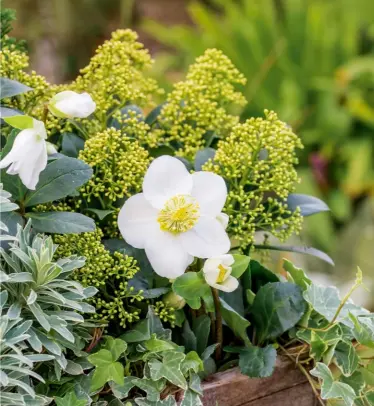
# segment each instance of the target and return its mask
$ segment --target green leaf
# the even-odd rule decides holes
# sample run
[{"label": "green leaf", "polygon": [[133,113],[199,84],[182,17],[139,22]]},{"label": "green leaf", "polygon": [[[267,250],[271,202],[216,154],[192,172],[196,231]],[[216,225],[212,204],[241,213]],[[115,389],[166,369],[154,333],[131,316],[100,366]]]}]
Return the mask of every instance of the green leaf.
[{"label": "green leaf", "polygon": [[85,210],[91,212],[95,214],[99,220],[102,220],[110,214],[115,212],[113,211],[115,210],[106,210],[90,208],[86,208]]},{"label": "green leaf", "polygon": [[203,362],[199,356],[195,351],[191,351],[187,353],[185,358],[182,363],[181,368],[182,374],[186,375],[191,371],[197,373],[204,370],[203,363]]},{"label": "green leaf", "polygon": [[349,317],[352,322],[354,327],[352,331],[355,339],[361,344],[366,346],[370,348],[374,348],[374,319],[369,317],[357,317],[350,313],[349,312]]},{"label": "green leaf", "polygon": [[6,123],[15,128],[21,130],[33,128],[33,118],[29,116],[25,115],[14,115],[16,116],[12,116],[4,117],[3,119]]},{"label": "green leaf", "polygon": [[142,320],[135,325],[128,331],[121,335],[121,339],[128,343],[140,342],[148,340],[151,338],[150,326],[148,317],[147,319]]},{"label": "green leaf", "polygon": [[180,406],[203,406],[203,404],[201,400],[199,395],[195,392],[189,389],[184,394],[184,396],[182,402],[181,401]]},{"label": "green leaf", "polygon": [[278,251],[285,252],[291,252],[310,255],[318,258],[328,263],[334,267],[334,263],[332,259],[325,253],[317,249],[312,247],[298,246],[285,246],[263,245],[256,245],[255,243],[254,247],[257,249],[261,249]]},{"label": "green leaf", "polygon": [[252,306],[251,311],[257,334],[257,338],[260,344],[267,339],[274,339],[296,325],[303,315],[307,307],[302,295],[300,287],[294,284],[288,283],[277,282],[273,283],[269,283],[261,288],[257,293]]},{"label": "green leaf", "polygon": [[191,373],[190,376],[189,384],[189,388],[198,394],[202,396],[203,395],[203,391],[201,385],[201,380],[198,374],[194,373]]},{"label": "green leaf", "polygon": [[156,122],[162,110],[162,109],[166,103],[163,103],[159,105],[150,112],[145,119],[145,123],[151,126]]},{"label": "green leaf", "polygon": [[84,144],[85,144],[84,140],[77,135],[73,133],[63,133],[62,136],[62,148],[61,153],[65,155],[70,157],[77,158],[79,154],[80,151],[84,149]]},{"label": "green leaf", "polygon": [[206,293],[207,286],[209,288],[201,272],[188,272],[175,279],[173,283],[173,291],[177,294],[181,296],[185,299],[192,300],[202,296]]},{"label": "green leaf", "polygon": [[341,342],[336,345],[334,356],[335,356],[335,361],[336,365],[340,368],[344,376],[349,376],[353,374],[356,370],[358,366],[359,362],[359,358],[351,342]]},{"label": "green leaf", "polygon": [[239,366],[242,374],[246,375],[252,378],[263,378],[271,376],[273,372],[275,366],[277,354],[275,348],[270,345],[263,348],[252,346],[245,348],[241,349],[239,357]]},{"label": "green leaf", "polygon": [[250,326],[250,322],[239,314],[222,299],[220,299],[221,309],[221,313],[224,320],[228,326],[233,332],[236,336],[241,338],[245,343],[250,344],[246,329]]},{"label": "green leaf", "polygon": [[13,80],[4,77],[0,77],[0,99],[11,97],[28,92],[34,89],[21,83],[17,81]]},{"label": "green leaf", "polygon": [[233,256],[235,261],[233,265],[232,266],[232,270],[231,275],[237,279],[241,277],[241,276],[245,271],[248,267],[250,262],[250,258],[246,255],[234,254]]},{"label": "green leaf", "polygon": [[158,339],[155,334],[154,334],[151,339],[148,340],[144,342],[144,345],[148,351],[156,353],[170,350],[174,350],[176,348],[176,344],[162,340]]},{"label": "green leaf", "polygon": [[303,194],[289,194],[287,201],[288,208],[292,211],[294,211],[299,208],[303,217],[309,216],[321,212],[325,211],[329,211],[329,208],[326,203],[316,197]]},{"label": "green leaf", "polygon": [[115,361],[112,353],[106,349],[102,349],[99,351],[91,355],[87,358],[89,362],[93,364],[96,367],[92,378],[91,385],[91,391],[95,391],[106,385],[104,384],[110,381],[113,381],[119,385],[124,385],[124,369],[123,365],[119,362]]},{"label": "green leaf", "polygon": [[60,159],[55,160],[48,164],[44,171],[41,174],[36,190],[27,192],[24,203],[26,207],[32,206],[61,199],[71,194],[84,184],[91,178],[93,171],[91,167],[82,161],[74,158],[65,157]]},{"label": "green leaf", "polygon": [[353,388],[357,396],[358,395],[359,395],[364,388],[366,384],[370,385],[365,380],[364,376],[361,371],[356,371],[351,375],[346,377],[343,375],[340,377],[340,381],[348,385]]},{"label": "green leaf", "polygon": [[86,406],[88,402],[84,399],[78,399],[75,394],[74,390],[69,392],[62,398],[58,397],[53,398],[56,404],[56,406]]},{"label": "green leaf", "polygon": [[174,396],[170,395],[165,398],[165,399],[154,402],[148,400],[144,398],[136,398],[134,399],[137,406],[177,406]]},{"label": "green leaf", "polygon": [[162,362],[156,359],[149,360],[149,369],[151,378],[156,381],[162,378],[164,378],[173,384],[187,391],[188,386],[181,370],[181,365],[185,358],[184,354],[180,352],[168,351],[163,354],[163,358]]},{"label": "green leaf", "polygon": [[196,350],[199,355],[203,353],[207,346],[209,338],[211,324],[210,317],[206,315],[201,315],[193,320],[193,331],[195,335],[196,339]]},{"label": "green leaf", "polygon": [[345,406],[353,406],[356,397],[355,392],[352,387],[346,384],[341,382],[335,381],[332,374],[330,370],[325,364],[318,362],[315,368],[310,371],[310,374],[322,380],[321,393],[321,398],[325,400],[332,399],[342,399]]},{"label": "green leaf", "polygon": [[284,270],[291,276],[292,280],[292,281],[289,282],[293,282],[299,286],[300,286],[303,291],[304,291],[310,286],[312,282],[307,276],[302,269],[297,267],[291,262],[286,259],[284,259],[283,266]]},{"label": "green leaf", "polygon": [[[303,296],[306,301],[312,306],[315,311],[323,316],[330,322],[333,320],[341,302],[339,295],[338,288],[331,286],[328,287],[312,284],[303,292]],[[350,320],[347,320],[349,311],[359,310],[360,308],[352,303],[346,302],[335,321],[340,322],[347,325],[351,326]]]},{"label": "green leaf", "polygon": [[4,119],[3,118],[17,115],[21,115],[24,114],[20,111],[15,109],[8,108],[3,106],[0,106],[0,119]]},{"label": "green leaf", "polygon": [[25,216],[32,219],[32,224],[35,229],[40,232],[63,234],[75,234],[94,231],[96,227],[94,221],[90,218],[79,213],[67,212],[30,212]]},{"label": "green leaf", "polygon": [[113,357],[114,361],[118,360],[122,354],[126,351],[127,347],[127,343],[121,339],[117,338],[116,339],[110,336],[106,337],[105,347],[104,348],[111,352]]},{"label": "green leaf", "polygon": [[216,151],[215,149],[211,148],[203,148],[205,149],[199,150],[196,154],[194,164],[194,170],[197,171],[201,171],[204,164],[209,160],[214,158]]},{"label": "green leaf", "polygon": [[251,289],[256,294],[260,288],[270,282],[278,282],[279,278],[271,271],[255,260],[251,260],[249,267],[249,273],[246,272],[245,276],[250,279],[248,284],[248,280],[245,287]]},{"label": "green leaf", "polygon": [[182,335],[184,341],[183,342],[184,347],[185,345],[186,351],[196,351],[197,349],[197,339],[193,331],[192,331],[188,320],[186,319],[183,326]]}]

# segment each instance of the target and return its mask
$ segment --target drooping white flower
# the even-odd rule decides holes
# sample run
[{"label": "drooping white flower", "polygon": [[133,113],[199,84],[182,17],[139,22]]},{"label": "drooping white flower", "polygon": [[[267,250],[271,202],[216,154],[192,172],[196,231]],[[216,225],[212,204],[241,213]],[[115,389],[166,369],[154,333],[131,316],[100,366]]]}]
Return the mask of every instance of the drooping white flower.
[{"label": "drooping white flower", "polygon": [[216,218],[221,224],[226,231],[229,221],[229,216],[225,213],[221,212]]},{"label": "drooping white flower", "polygon": [[118,225],[124,239],[135,248],[145,249],[146,254],[155,272],[164,277],[175,278],[182,275],[194,257],[207,258],[224,254],[230,249],[230,241],[224,228],[217,218],[220,214],[225,203],[227,195],[226,185],[222,177],[209,172],[198,172],[190,174],[182,162],[176,158],[168,156],[163,156],[154,160],[147,171],[143,183],[143,192],[129,198],[125,203],[119,214]]},{"label": "drooping white flower", "polygon": [[49,103],[48,107],[52,114],[58,117],[65,118],[85,118],[94,112],[96,108],[96,104],[88,93],[82,93],[80,94],[73,91],[64,91],[59,93],[52,97]]},{"label": "drooping white flower", "polygon": [[217,289],[221,290],[225,292],[231,292],[235,290],[238,286],[238,280],[234,277],[230,275],[232,270],[231,266],[234,262],[233,256],[229,254],[225,254],[217,257],[206,259],[203,269],[203,273],[206,281],[209,285]]},{"label": "drooping white flower", "polygon": [[47,133],[43,122],[30,118],[30,123],[32,123],[32,127],[24,129],[16,136],[11,150],[0,162],[0,169],[8,167],[7,174],[14,175],[18,174],[23,184],[29,189],[34,190],[39,180],[40,171],[43,171],[47,164],[47,148],[46,143]]}]

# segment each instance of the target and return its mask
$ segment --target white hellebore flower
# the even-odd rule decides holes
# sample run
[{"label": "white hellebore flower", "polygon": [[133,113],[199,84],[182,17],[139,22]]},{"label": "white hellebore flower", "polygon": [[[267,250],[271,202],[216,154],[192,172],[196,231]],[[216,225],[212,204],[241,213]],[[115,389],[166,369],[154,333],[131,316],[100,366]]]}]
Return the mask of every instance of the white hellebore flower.
[{"label": "white hellebore flower", "polygon": [[94,112],[96,108],[96,104],[88,93],[84,93],[80,94],[73,91],[64,91],[59,93],[52,97],[49,103],[48,107],[52,114],[58,117],[65,118],[85,118]]},{"label": "white hellebore flower", "polygon": [[43,122],[33,119],[32,118],[33,127],[24,129],[16,136],[11,150],[0,162],[0,169],[8,167],[7,174],[14,175],[18,174],[23,184],[29,189],[34,190],[39,180],[40,171],[43,171],[47,164],[47,148],[46,143],[47,133]]},{"label": "white hellebore flower", "polygon": [[230,248],[230,240],[224,228],[217,218],[220,214],[225,203],[227,195],[226,185],[222,177],[210,172],[198,172],[190,174],[182,162],[176,158],[168,156],[161,156],[152,162],[145,176],[143,183],[143,192],[130,197],[125,203],[119,214],[118,225],[124,239],[135,248],[144,249],[151,264],[156,273],[164,277],[175,278],[182,275],[194,257],[205,258],[225,254]]},{"label": "white hellebore flower", "polygon": [[238,280],[234,277],[230,275],[232,270],[231,266],[234,262],[233,256],[229,254],[225,254],[214,258],[210,258],[206,260],[203,269],[204,276],[207,283],[211,286],[217,289],[221,290],[225,292],[231,292],[235,290],[238,286]]}]

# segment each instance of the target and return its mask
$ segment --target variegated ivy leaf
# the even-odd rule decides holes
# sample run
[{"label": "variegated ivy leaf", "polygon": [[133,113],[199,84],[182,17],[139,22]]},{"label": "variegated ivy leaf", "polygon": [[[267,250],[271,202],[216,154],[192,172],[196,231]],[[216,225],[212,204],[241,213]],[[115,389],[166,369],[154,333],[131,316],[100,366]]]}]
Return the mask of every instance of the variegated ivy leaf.
[{"label": "variegated ivy leaf", "polygon": [[164,378],[168,381],[181,388],[186,390],[188,386],[185,378],[181,370],[181,365],[185,358],[184,353],[173,351],[164,352],[162,361],[155,359],[149,360],[149,369],[151,378],[156,381],[162,378]]},{"label": "variegated ivy leaf", "polygon": [[350,313],[349,317],[352,322],[354,327],[352,331],[355,339],[361,344],[374,349],[374,317],[367,317],[363,316],[357,317]]},{"label": "variegated ivy leaf", "polygon": [[197,373],[204,370],[203,363],[201,359],[195,351],[189,351],[191,352],[187,353],[185,358],[182,363],[181,368],[181,370],[184,375],[188,375],[186,374],[191,371]]},{"label": "variegated ivy leaf", "polygon": [[335,381],[331,372],[329,368],[324,364],[318,362],[315,368],[310,371],[310,374],[322,380],[321,393],[321,398],[325,400],[332,399],[341,399],[345,406],[353,406],[356,395],[354,389],[350,386],[348,384],[337,381]]},{"label": "variegated ivy leaf", "polygon": [[203,406],[203,404],[201,400],[199,395],[195,392],[189,389],[184,394],[184,396],[180,406]]},{"label": "variegated ivy leaf", "polygon": [[86,406],[88,402],[84,399],[78,399],[73,389],[72,391],[68,392],[63,398],[57,397],[55,397],[55,400],[56,406]]},{"label": "variegated ivy leaf", "polygon": [[340,342],[336,347],[334,355],[336,365],[340,368],[344,376],[349,376],[353,374],[356,370],[358,366],[359,362],[359,358],[354,347],[351,342]]},{"label": "variegated ivy leaf", "polygon": [[135,403],[139,406],[177,406],[177,404],[173,396],[169,395],[167,398],[154,402],[150,401],[145,398],[137,398],[135,399]]}]

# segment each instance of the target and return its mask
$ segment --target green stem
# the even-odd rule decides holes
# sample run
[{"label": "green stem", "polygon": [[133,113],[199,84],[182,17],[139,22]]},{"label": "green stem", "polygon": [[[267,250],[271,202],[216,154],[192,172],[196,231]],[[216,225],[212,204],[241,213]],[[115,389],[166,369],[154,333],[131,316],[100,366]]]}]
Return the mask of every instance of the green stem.
[{"label": "green stem", "polygon": [[43,111],[42,120],[44,123],[45,125],[46,123],[49,110],[48,109],[48,105],[46,104],[45,103]]},{"label": "green stem", "polygon": [[221,359],[222,355],[223,337],[222,318],[218,290],[212,287],[211,289],[213,297],[215,309],[215,334],[216,342],[218,345],[215,351],[215,357],[217,361]]}]

